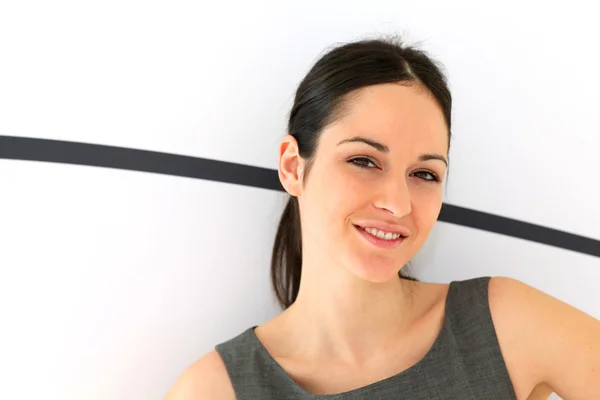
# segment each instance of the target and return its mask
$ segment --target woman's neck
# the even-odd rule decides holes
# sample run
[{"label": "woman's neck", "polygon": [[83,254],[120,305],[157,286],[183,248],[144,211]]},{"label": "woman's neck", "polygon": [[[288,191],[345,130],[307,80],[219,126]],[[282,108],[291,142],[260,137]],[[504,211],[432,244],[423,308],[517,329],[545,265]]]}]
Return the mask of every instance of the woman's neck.
[{"label": "woman's neck", "polygon": [[370,282],[358,277],[342,267],[319,264],[309,264],[304,262],[302,272],[302,278],[298,295],[295,302],[281,315],[283,325],[288,327],[286,337],[294,345],[289,356],[313,360],[324,359],[334,359],[357,365],[363,364],[393,345],[407,332],[418,314],[415,302],[418,287],[418,283],[400,279],[397,275],[388,281],[381,283]]}]

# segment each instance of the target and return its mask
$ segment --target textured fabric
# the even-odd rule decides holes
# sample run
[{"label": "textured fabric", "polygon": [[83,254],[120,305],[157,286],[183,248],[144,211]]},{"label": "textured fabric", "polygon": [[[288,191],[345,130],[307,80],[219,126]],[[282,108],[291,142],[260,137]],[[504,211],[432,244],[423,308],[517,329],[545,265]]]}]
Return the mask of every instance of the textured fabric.
[{"label": "textured fabric", "polygon": [[434,344],[423,358],[411,367],[393,376],[359,388],[341,393],[325,395],[310,394],[296,383],[271,356],[255,334],[253,326],[231,339],[215,346],[224,362],[238,400],[322,399],[341,400],[368,399],[384,400],[391,399],[421,400],[440,399],[456,399],[517,400],[499,345],[490,312],[488,298],[488,288],[490,277],[480,277],[467,280],[451,282],[446,302],[443,327]]}]

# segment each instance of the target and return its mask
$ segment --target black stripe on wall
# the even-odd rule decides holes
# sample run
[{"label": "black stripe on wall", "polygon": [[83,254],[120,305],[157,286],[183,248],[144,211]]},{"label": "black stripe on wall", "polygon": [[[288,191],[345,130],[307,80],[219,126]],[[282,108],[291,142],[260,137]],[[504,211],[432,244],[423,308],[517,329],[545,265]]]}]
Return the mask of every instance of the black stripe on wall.
[{"label": "black stripe on wall", "polygon": [[[283,191],[276,170],[202,158],[120,147],[64,141],[21,137],[4,136],[0,135],[0,159],[40,161],[91,166],[147,172],[208,180],[274,190]],[[440,221],[510,236],[594,256],[600,257],[600,241],[566,232],[444,203],[439,217]]]}]

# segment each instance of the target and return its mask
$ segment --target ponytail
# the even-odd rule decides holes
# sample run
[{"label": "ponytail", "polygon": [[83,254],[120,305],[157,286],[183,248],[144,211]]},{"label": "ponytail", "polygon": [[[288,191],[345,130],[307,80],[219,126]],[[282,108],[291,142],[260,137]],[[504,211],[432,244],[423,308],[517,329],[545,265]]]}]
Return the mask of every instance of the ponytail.
[{"label": "ponytail", "polygon": [[282,214],[278,227],[274,243],[271,261],[271,276],[272,284],[277,300],[283,309],[287,309],[296,299],[299,289],[301,273],[302,259],[302,251],[300,219],[298,201],[296,197],[290,196]]}]

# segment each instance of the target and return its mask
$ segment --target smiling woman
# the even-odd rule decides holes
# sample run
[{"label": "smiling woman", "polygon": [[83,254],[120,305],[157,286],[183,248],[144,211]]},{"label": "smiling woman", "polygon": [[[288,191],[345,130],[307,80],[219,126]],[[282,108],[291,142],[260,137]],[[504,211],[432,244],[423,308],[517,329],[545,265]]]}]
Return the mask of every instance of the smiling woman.
[{"label": "smiling woman", "polygon": [[300,83],[289,118],[288,130],[279,147],[279,179],[290,196],[279,225],[272,254],[271,277],[274,290],[283,312],[263,325],[253,326],[218,345],[183,373],[166,397],[170,400],[199,398],[222,399],[466,399],[542,399],[555,390],[566,399],[600,399],[600,321],[515,279],[487,276],[444,284],[420,282],[401,272],[423,246],[439,216],[449,163],[452,99],[442,69],[426,53],[392,38],[354,42],[335,47],[321,57]]},{"label": "smiling woman", "polygon": [[[419,250],[437,220],[442,204],[442,181],[446,168],[445,160],[449,149],[449,131],[443,114],[432,96],[414,83],[385,82],[353,90],[350,100],[340,103],[339,118],[324,125],[315,154],[302,156],[302,138],[296,139],[293,134],[286,137],[281,146],[280,178],[287,191],[293,194],[289,202],[298,202],[301,219],[301,236],[304,249],[302,273],[322,277],[329,272],[313,265],[305,256],[319,256],[324,265],[341,266],[368,282],[388,282]],[[384,234],[405,231],[404,238],[392,252],[380,252],[371,246],[385,243],[366,232],[357,237],[354,225],[380,230]],[[282,297],[284,307],[298,299]],[[374,238],[365,243],[361,238]],[[282,266],[294,268],[288,263]],[[301,288],[296,295],[302,296]]]}]

